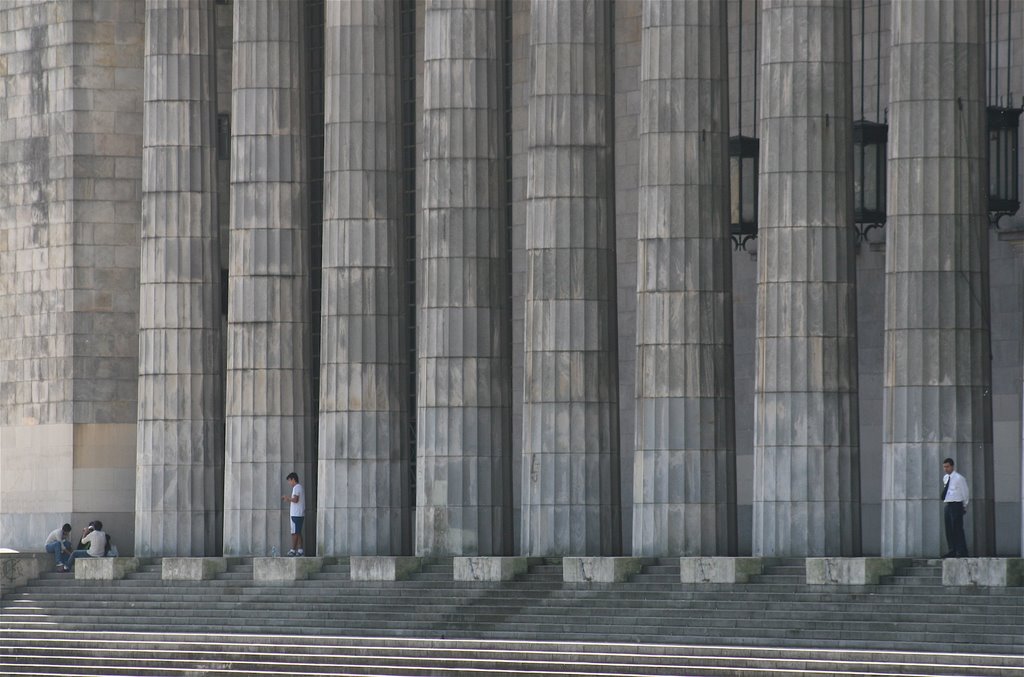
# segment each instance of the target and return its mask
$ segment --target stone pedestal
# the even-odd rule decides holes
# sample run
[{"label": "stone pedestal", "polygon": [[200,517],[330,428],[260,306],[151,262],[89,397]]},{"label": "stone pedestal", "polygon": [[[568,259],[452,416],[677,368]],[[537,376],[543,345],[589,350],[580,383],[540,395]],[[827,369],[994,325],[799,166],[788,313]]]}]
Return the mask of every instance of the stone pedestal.
[{"label": "stone pedestal", "polygon": [[943,585],[952,586],[1018,587],[1024,585],[1024,558],[961,558],[943,560],[943,572],[942,577]]},{"label": "stone pedestal", "polygon": [[642,570],[645,559],[628,557],[566,557],[562,559],[563,575],[563,581],[571,583],[613,583],[625,581]]},{"label": "stone pedestal", "polygon": [[210,580],[227,570],[227,558],[219,557],[164,557],[162,561],[161,580],[187,580],[191,581]]},{"label": "stone pedestal", "polygon": [[390,581],[405,580],[422,568],[423,559],[418,557],[400,556],[351,556],[350,561],[350,579],[354,581]]},{"label": "stone pedestal", "polygon": [[806,563],[806,582],[810,585],[871,585],[879,583],[880,577],[892,575],[896,568],[904,564],[907,560],[889,558],[867,557],[845,558],[835,557],[833,558],[807,558]]},{"label": "stone pedestal", "polygon": [[74,567],[74,573],[76,580],[118,580],[124,578],[128,574],[137,571],[140,565],[140,559],[132,557],[84,557],[75,560]]},{"label": "stone pedestal", "polygon": [[643,3],[640,98],[640,167],[637,265],[636,449],[634,459],[633,536],[632,554],[640,556],[697,555],[729,555],[735,550],[735,467],[732,332],[732,245],[729,235],[728,134],[726,4],[719,2],[686,2],[655,0]]},{"label": "stone pedestal", "polygon": [[45,553],[0,553],[0,589],[6,591],[12,588],[24,585],[29,581],[39,577],[41,573],[54,570],[55,562],[53,555]]},{"label": "stone pedestal", "polygon": [[760,4],[764,41],[761,50],[760,180],[756,341],[752,549],[754,556],[851,556],[860,554],[860,517],[856,283],[852,190],[851,4],[846,0],[803,2],[766,0]]},{"label": "stone pedestal", "polygon": [[527,572],[529,559],[524,557],[454,557],[454,581],[509,581]]},{"label": "stone pedestal", "polygon": [[253,559],[253,580],[258,583],[277,583],[308,579],[310,573],[320,572],[326,559],[322,557],[258,557]]},{"label": "stone pedestal", "polygon": [[756,557],[681,557],[680,562],[680,581],[684,583],[745,583],[749,581],[750,577],[762,573],[765,559]]}]

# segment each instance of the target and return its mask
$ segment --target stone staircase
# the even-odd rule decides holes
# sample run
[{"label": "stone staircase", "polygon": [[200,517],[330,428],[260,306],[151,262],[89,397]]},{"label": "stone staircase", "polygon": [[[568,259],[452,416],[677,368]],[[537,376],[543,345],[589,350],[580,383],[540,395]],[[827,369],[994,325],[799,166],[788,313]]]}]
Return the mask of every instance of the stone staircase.
[{"label": "stone staircase", "polygon": [[745,585],[680,584],[678,559],[656,560],[627,582],[611,584],[564,584],[558,560],[535,563],[521,579],[500,583],[455,582],[450,560],[428,564],[409,580],[377,583],[350,581],[347,560],[333,560],[307,580],[278,585],[253,582],[251,560],[236,559],[214,581],[161,581],[159,561],[145,562],[138,571],[119,581],[79,581],[65,574],[49,573],[21,588],[4,592],[0,605],[0,673],[42,675],[237,675],[242,674],[341,675],[525,674],[578,675],[866,674],[1024,675],[1024,590],[1016,589],[942,587],[940,561],[918,560],[874,586],[806,586],[803,559],[777,561]]}]

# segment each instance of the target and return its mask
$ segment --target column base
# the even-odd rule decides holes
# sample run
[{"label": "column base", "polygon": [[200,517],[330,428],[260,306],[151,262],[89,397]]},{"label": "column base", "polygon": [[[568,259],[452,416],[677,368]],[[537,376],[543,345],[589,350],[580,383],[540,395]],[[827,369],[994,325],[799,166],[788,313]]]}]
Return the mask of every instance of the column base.
[{"label": "column base", "polygon": [[897,568],[906,564],[909,560],[897,558],[873,557],[815,557],[806,559],[806,583],[810,585],[871,585],[878,584],[881,577],[892,575]]},{"label": "column base", "polygon": [[136,572],[140,565],[140,559],[132,557],[85,557],[74,560],[74,572],[76,580],[118,580],[124,578],[126,574]]},{"label": "column base", "polygon": [[325,561],[324,557],[255,557],[253,561],[253,581],[259,583],[276,583],[303,580],[307,579],[310,573],[315,573],[321,570]]},{"label": "column base", "polygon": [[1014,587],[1024,586],[1024,558],[960,558],[958,559],[945,559],[942,563],[942,585],[953,586]]},{"label": "column base", "polygon": [[563,581],[573,583],[610,583],[621,582],[640,572],[644,563],[650,560],[642,558],[624,557],[564,557],[562,561],[563,571]]},{"label": "column base", "polygon": [[529,561],[527,557],[454,557],[454,581],[509,581],[527,572]]},{"label": "column base", "polygon": [[227,558],[221,557],[164,557],[162,561],[161,576],[162,580],[209,580],[215,578],[217,574],[225,572],[227,568]]},{"label": "column base", "polygon": [[768,559],[757,557],[733,557],[710,556],[706,557],[680,557],[680,582],[685,583],[724,583],[728,584],[737,583],[747,583],[751,576],[762,573],[764,564]]},{"label": "column base", "polygon": [[424,558],[409,556],[351,556],[350,561],[350,579],[354,581],[392,581],[405,580],[422,568]]}]

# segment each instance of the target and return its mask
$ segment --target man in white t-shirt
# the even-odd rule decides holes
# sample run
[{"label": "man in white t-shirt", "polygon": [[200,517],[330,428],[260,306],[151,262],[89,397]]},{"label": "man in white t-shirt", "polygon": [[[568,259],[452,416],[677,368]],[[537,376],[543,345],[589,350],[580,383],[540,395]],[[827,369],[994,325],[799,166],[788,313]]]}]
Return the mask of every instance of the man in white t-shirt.
[{"label": "man in white t-shirt", "polygon": [[291,536],[292,545],[287,555],[291,556],[304,556],[303,541],[301,532],[303,524],[305,511],[305,501],[303,488],[296,473],[292,472],[286,478],[291,488],[291,494],[282,495],[282,500],[290,502]]},{"label": "man in white t-shirt", "polygon": [[96,520],[83,530],[81,542],[87,545],[88,549],[75,550],[71,555],[66,566],[64,568],[65,571],[73,571],[75,560],[84,557],[104,557],[107,539],[107,535],[103,530],[103,525],[101,521]]},{"label": "man in white t-shirt", "polygon": [[70,524],[65,523],[62,527],[54,530],[48,535],[44,545],[45,550],[55,556],[55,563],[58,569],[63,569],[71,555],[72,551],[72,545],[69,540],[70,536],[71,528]]}]

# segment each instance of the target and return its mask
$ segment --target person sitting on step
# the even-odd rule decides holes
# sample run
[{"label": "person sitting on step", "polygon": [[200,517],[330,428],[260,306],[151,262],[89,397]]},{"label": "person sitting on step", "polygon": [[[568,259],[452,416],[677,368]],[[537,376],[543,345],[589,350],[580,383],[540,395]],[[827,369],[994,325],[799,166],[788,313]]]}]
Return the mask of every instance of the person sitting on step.
[{"label": "person sitting on step", "polygon": [[71,525],[66,523],[61,527],[54,530],[48,535],[44,545],[45,550],[55,556],[55,564],[58,569],[63,569],[71,555],[72,551],[72,546],[70,540]]},{"label": "person sitting on step", "polygon": [[87,546],[88,549],[79,549],[72,552],[68,561],[63,570],[70,573],[74,568],[74,564],[76,559],[84,557],[102,557],[106,555],[107,539],[107,535],[103,530],[103,525],[101,521],[97,520],[90,523],[83,531],[80,545]]}]

